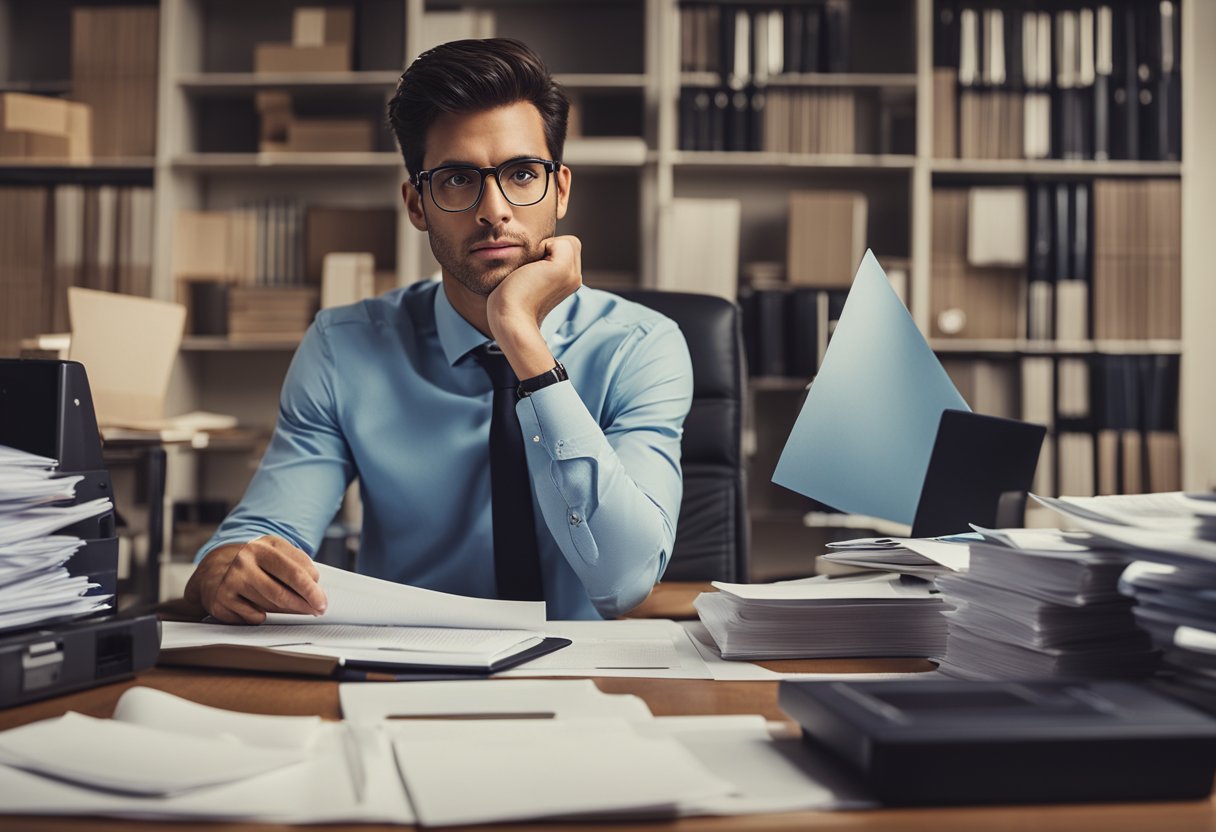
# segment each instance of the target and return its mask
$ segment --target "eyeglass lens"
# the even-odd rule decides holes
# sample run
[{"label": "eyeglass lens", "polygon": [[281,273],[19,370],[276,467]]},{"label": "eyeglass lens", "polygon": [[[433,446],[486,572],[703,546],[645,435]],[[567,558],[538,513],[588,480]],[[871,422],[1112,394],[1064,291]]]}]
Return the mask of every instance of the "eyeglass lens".
[{"label": "eyeglass lens", "polygon": [[[482,174],[477,168],[449,168],[434,172],[431,178],[432,197],[440,208],[450,211],[467,210],[475,204],[482,190]],[[537,203],[546,196],[548,179],[544,164],[528,161],[519,161],[503,167],[495,178],[505,198],[515,206],[525,206]]]}]

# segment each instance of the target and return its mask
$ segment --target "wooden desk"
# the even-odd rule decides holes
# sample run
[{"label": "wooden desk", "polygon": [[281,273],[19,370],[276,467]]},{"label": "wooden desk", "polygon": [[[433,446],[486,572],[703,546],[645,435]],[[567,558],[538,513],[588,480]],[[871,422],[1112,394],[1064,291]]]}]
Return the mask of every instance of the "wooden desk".
[{"label": "wooden desk", "polygon": [[[579,828],[603,832],[649,830],[684,832],[735,829],[762,830],[938,830],[942,832],[1037,832],[1041,830],[1123,832],[1216,830],[1216,805],[1210,800],[1182,803],[1082,805],[1050,807],[945,808],[883,810],[864,812],[816,812],[724,818],[690,818],[668,823],[568,825],[544,824],[545,832]],[[109,717],[121,693],[134,684],[144,684],[208,705],[240,711],[274,714],[316,714],[334,720],[340,716],[336,682],[158,668],[133,680],[0,712],[0,730],[75,710],[92,716]],[[642,697],[656,715],[760,713],[771,719],[784,718],[777,706],[777,687],[775,682],[718,682],[695,680],[604,678],[595,681],[602,690],[612,693],[633,693]],[[78,819],[0,816],[0,830],[119,832],[157,828],[166,824],[115,819]],[[785,669],[824,672],[891,671],[921,669],[924,663],[914,660],[851,660],[784,663]],[[277,825],[190,823],[172,825],[172,829],[202,831],[287,829]],[[398,830],[403,827],[359,826],[351,830]],[[524,828],[519,824],[500,828],[514,830]]]}]

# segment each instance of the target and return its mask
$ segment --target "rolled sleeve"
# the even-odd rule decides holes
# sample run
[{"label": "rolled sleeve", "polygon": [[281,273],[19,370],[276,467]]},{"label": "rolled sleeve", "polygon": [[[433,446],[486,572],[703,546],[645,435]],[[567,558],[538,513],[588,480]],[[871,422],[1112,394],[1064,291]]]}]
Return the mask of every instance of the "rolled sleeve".
[{"label": "rolled sleeve", "polygon": [[642,601],[665,569],[674,541],[682,489],[679,457],[683,422],[691,402],[692,382],[691,363],[683,336],[674,324],[666,320],[633,338],[623,347],[605,408],[603,424],[592,415],[571,382],[551,385],[518,402],[517,412],[523,432],[533,485],[545,523],[601,615],[608,617],[624,613]]}]

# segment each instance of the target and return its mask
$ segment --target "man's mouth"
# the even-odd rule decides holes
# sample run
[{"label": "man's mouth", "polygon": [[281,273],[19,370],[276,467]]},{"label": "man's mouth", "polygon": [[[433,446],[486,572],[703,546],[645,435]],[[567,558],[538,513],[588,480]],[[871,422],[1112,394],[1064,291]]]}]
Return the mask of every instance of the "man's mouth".
[{"label": "man's mouth", "polygon": [[509,241],[494,241],[480,243],[473,246],[471,252],[474,257],[489,259],[499,258],[511,254],[516,250],[522,248],[520,244]]}]

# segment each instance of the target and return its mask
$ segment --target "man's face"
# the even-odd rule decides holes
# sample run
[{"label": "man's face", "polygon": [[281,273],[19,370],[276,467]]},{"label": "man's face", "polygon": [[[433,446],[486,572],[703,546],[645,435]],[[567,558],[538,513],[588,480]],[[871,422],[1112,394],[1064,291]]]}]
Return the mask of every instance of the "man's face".
[{"label": "man's face", "polygon": [[[539,203],[521,208],[507,201],[494,178],[487,176],[479,203],[467,211],[452,213],[441,210],[431,199],[428,183],[423,183],[421,194],[409,183],[402,187],[412,224],[429,234],[431,248],[444,273],[475,294],[487,297],[514,269],[542,258],[541,242],[554,235],[557,220],[565,215],[569,193],[570,171],[564,167],[556,174],[549,174],[547,193]],[[429,170],[442,165],[461,164],[479,168],[493,167],[508,160],[526,157],[550,159],[540,113],[530,102],[518,102],[498,108],[464,115],[444,114],[433,123],[427,134],[424,169]]]}]

